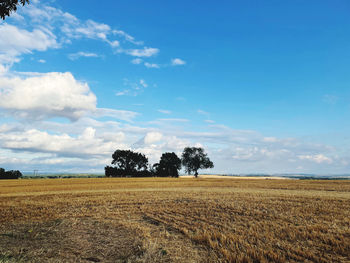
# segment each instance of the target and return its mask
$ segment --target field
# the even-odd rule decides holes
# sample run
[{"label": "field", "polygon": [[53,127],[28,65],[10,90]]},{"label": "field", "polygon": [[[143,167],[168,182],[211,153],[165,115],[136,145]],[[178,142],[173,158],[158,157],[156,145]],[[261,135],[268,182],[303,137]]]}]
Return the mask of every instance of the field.
[{"label": "field", "polygon": [[146,178],[142,179],[120,178],[89,178],[85,179],[68,179],[0,180],[0,262],[350,262],[350,181],[312,180],[274,180],[214,178],[194,179]]}]

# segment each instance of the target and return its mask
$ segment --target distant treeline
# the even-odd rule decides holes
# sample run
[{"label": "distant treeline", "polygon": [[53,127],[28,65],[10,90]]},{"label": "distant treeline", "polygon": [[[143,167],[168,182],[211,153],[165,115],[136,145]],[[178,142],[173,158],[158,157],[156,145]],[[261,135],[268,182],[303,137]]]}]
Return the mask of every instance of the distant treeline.
[{"label": "distant treeline", "polygon": [[144,154],[127,150],[116,150],[112,155],[112,160],[111,164],[115,166],[105,166],[105,176],[108,177],[179,177],[179,171],[183,165],[187,173],[193,173],[197,178],[199,169],[213,168],[213,164],[207,156],[207,155],[202,148],[190,147],[186,147],[182,154],[181,159],[173,152],[169,152],[163,153],[158,163],[151,165],[148,163],[148,159]]},{"label": "distant treeline", "polygon": [[5,171],[5,169],[4,168],[0,168],[0,179],[17,179],[21,177],[22,177],[22,173],[21,172],[17,170],[13,170]]}]

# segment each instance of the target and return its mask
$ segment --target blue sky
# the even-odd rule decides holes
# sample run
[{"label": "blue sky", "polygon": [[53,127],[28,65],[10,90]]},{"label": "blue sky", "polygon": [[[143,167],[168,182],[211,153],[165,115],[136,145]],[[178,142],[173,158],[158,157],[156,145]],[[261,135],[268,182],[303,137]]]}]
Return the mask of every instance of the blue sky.
[{"label": "blue sky", "polygon": [[220,173],[348,173],[350,169],[350,87],[350,33],[350,3],[346,1],[196,1],[112,1],[104,2],[90,1],[87,6],[85,1],[36,1],[20,9],[0,24],[0,166],[8,169],[35,170],[61,172],[103,172],[103,167],[111,162],[111,155],[115,149],[131,149],[145,153],[152,163],[157,162],[162,152],[173,151],[180,155],[184,146],[200,146],[205,148],[216,167],[210,171]]}]

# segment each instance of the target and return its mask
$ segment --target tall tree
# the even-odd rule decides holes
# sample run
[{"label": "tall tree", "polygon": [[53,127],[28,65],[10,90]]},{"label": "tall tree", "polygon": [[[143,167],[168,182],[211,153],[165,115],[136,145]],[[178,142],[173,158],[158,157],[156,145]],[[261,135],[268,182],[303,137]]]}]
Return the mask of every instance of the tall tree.
[{"label": "tall tree", "polygon": [[23,6],[26,4],[29,4],[29,0],[0,0],[0,17],[4,20],[6,16],[10,16],[10,13],[17,10],[17,5],[20,4]]},{"label": "tall tree", "polygon": [[116,150],[112,155],[112,159],[113,159],[111,163],[117,167],[117,168],[122,170],[127,174],[131,174],[135,172],[135,171],[139,171],[146,170],[147,168],[148,161],[147,157],[143,154],[135,152],[128,150]]},{"label": "tall tree", "polygon": [[214,166],[213,162],[212,162],[204,151],[204,149],[199,147],[186,147],[183,152],[182,155],[182,163],[185,168],[187,173],[191,174],[193,172],[196,178],[197,176],[198,178],[198,170],[201,169],[213,168]]},{"label": "tall tree", "polygon": [[178,170],[182,169],[181,168],[181,159],[173,152],[166,152],[168,153],[163,153],[158,164],[155,164],[154,167],[156,169],[156,173],[158,176],[167,177],[167,176],[174,177],[178,177],[179,175]]}]

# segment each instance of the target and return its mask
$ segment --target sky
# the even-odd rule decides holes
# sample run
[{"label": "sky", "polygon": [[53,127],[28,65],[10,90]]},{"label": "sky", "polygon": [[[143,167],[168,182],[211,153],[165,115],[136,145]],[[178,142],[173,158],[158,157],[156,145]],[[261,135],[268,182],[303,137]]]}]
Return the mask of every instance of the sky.
[{"label": "sky", "polygon": [[243,1],[155,1],[70,1],[66,0],[46,1],[32,0],[30,4],[23,7],[0,23],[0,167],[28,172],[35,170],[42,172],[103,173],[105,166],[110,164],[112,153],[118,149],[129,149],[144,153],[151,164],[156,163],[163,152],[175,152],[180,156],[185,146],[203,147],[214,164],[215,168],[201,172],[238,174],[257,173],[297,173],[342,174],[350,172],[350,4],[348,0],[268,1],[247,0]]}]

